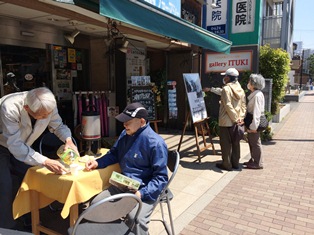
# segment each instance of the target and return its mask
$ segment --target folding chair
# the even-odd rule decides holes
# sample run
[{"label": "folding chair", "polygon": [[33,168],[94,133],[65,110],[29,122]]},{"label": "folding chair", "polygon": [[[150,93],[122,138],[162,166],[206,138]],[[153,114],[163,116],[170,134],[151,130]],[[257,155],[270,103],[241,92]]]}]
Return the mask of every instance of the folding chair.
[{"label": "folding chair", "polygon": [[3,228],[0,228],[0,235],[33,235],[33,233],[20,231],[16,230],[7,229]]},{"label": "folding chair", "polygon": [[[135,234],[131,231],[135,225],[136,225],[139,213],[142,207],[142,203],[140,198],[134,194],[128,193],[121,193],[103,199],[95,203],[90,205],[86,210],[82,212],[75,224],[74,227],[70,227],[68,230],[68,235],[95,235],[103,234],[110,235],[128,235]],[[126,224],[122,218],[125,218],[136,206],[136,211],[135,216],[133,221],[129,221],[131,224],[129,228]]]},{"label": "folding chair", "polygon": [[[43,135],[40,141],[39,146],[39,152],[44,155],[52,159],[58,159],[57,152],[58,148],[63,144],[65,144],[54,134],[49,131]],[[73,142],[77,147],[77,144],[74,138],[72,136],[72,140]]]},{"label": "folding chair", "polygon": [[[169,186],[175,176],[178,169],[179,164],[180,160],[180,156],[178,152],[175,150],[171,151],[168,151],[168,161],[167,166],[170,172],[172,172],[171,176],[170,176],[167,184],[161,193],[159,197],[156,202],[155,206],[160,205],[161,213],[161,219],[154,219],[151,221],[159,221],[163,223],[164,227],[169,235],[175,235],[174,227],[171,209],[170,202],[172,200],[173,196],[172,192],[170,191]],[[170,230],[166,220],[165,221],[165,217],[162,203],[166,203],[168,211],[169,218],[171,230]]]}]

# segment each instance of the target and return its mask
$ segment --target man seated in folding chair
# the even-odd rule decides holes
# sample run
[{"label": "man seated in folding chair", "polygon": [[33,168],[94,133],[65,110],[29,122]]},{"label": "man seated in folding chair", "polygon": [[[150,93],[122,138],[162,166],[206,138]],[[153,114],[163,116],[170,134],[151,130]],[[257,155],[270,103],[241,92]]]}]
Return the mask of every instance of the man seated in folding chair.
[{"label": "man seated in folding chair", "polygon": [[[116,116],[117,121],[123,122],[124,128],[118,139],[108,153],[96,160],[91,160],[86,163],[86,169],[91,170],[97,168],[104,168],[112,164],[119,163],[123,175],[125,175],[140,182],[141,185],[138,191],[134,192],[141,199],[143,203],[142,209],[139,216],[139,223],[136,227],[135,233],[140,234],[148,234],[148,224],[156,201],[161,192],[168,182],[167,165],[167,161],[168,153],[167,146],[164,141],[150,126],[147,120],[148,113],[141,103],[132,103],[127,106],[122,113]],[[108,196],[123,192],[122,189],[112,185],[94,198],[91,203],[92,204]],[[133,217],[131,212],[129,216]]]}]

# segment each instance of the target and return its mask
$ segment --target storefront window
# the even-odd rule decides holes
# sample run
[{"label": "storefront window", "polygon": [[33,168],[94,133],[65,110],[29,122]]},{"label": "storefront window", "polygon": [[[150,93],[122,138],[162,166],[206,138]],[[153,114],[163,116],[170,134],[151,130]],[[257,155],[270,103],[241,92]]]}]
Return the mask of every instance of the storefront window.
[{"label": "storefront window", "polygon": [[[2,75],[3,79],[2,83],[1,96],[10,93],[18,91],[24,91],[32,89],[36,87],[45,86],[51,88],[51,78],[50,66],[47,59],[48,58],[46,50],[44,49],[33,48],[17,46],[0,45],[0,64],[2,67]],[[7,77],[8,72],[13,74],[9,74]]]}]

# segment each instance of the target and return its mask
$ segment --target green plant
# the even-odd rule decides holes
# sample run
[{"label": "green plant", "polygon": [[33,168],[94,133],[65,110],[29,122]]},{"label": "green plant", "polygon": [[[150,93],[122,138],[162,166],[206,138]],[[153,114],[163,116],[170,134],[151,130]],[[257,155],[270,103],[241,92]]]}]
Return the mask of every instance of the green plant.
[{"label": "green plant", "polygon": [[307,60],[309,61],[309,71],[310,77],[312,77],[313,79],[314,75],[314,54],[313,54],[309,56]]},{"label": "green plant", "polygon": [[245,72],[241,73],[241,75],[239,79],[239,82],[241,86],[245,92],[246,93],[250,92],[249,91],[247,87],[247,86],[249,79],[250,74],[251,76],[252,71],[243,71]]},{"label": "green plant", "polygon": [[273,115],[269,112],[266,111],[265,114],[266,117],[269,122],[271,122],[271,121],[273,117]]},{"label": "green plant", "polygon": [[211,135],[215,137],[215,136],[219,136],[219,126],[218,119],[213,117],[210,117],[209,120],[209,126],[211,134]]},{"label": "green plant", "polygon": [[[261,140],[265,142],[268,141],[272,140],[273,133],[272,130],[271,126],[268,126],[264,131],[260,133]],[[273,117],[273,115],[269,112],[265,112],[265,116],[270,123]]]},{"label": "green plant", "polygon": [[158,107],[162,107],[166,101],[165,102],[166,86],[167,85],[166,70],[164,69],[161,69],[154,71],[149,74],[151,78],[151,82],[152,82],[155,84],[152,89],[156,96],[156,106]]},{"label": "green plant", "polygon": [[264,142],[272,140],[273,133],[272,130],[271,126],[269,126],[262,132],[260,132],[260,135],[261,141],[265,141]]},{"label": "green plant", "polygon": [[288,80],[288,73],[290,70],[290,60],[289,55],[287,52],[280,48],[275,49],[270,47],[269,45],[265,45],[260,47],[259,66],[259,72],[266,78],[271,78],[273,83],[272,88],[271,112],[274,115],[279,112],[279,104],[282,100],[285,94],[285,88],[287,84]]}]

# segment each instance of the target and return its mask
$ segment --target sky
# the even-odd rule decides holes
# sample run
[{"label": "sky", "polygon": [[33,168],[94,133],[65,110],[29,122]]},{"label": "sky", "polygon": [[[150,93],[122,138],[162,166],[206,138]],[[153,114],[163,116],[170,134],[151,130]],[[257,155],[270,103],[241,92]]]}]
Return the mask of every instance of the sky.
[{"label": "sky", "polygon": [[295,0],[295,12],[294,25],[293,40],[294,42],[299,41],[303,41],[303,48],[306,49],[314,49],[314,0]]}]

